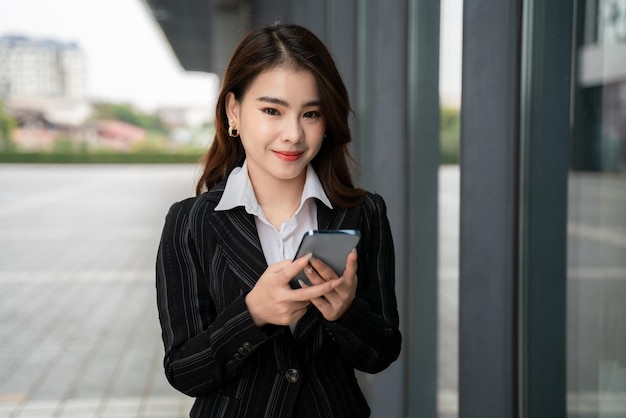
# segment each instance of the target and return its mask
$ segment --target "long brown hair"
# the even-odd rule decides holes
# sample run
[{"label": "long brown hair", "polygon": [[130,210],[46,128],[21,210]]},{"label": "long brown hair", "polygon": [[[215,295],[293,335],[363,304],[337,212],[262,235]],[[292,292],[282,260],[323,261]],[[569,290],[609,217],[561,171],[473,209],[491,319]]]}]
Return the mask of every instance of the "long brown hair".
[{"label": "long brown hair", "polygon": [[291,24],[278,24],[270,26],[260,27],[249,32],[237,46],[226,69],[221,90],[216,104],[215,123],[216,131],[214,141],[203,158],[204,169],[196,188],[197,195],[210,188],[227,177],[232,169],[242,164],[245,158],[245,152],[239,138],[233,138],[228,136],[228,122],[225,106],[227,93],[232,92],[237,100],[241,100],[254,79],[262,72],[278,67],[283,67],[309,70],[316,79],[326,125],[326,135],[320,150],[311,162],[332,204],[339,207],[353,207],[362,202],[365,196],[365,190],[354,187],[349,163],[354,162],[348,148],[351,137],[348,121],[350,110],[348,94],[344,83],[327,48],[312,32],[300,26]]}]

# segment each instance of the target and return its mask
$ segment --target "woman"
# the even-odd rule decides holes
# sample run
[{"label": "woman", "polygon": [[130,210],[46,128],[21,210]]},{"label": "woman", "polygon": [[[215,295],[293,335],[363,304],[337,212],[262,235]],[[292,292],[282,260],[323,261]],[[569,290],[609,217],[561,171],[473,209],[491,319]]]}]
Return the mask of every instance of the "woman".
[{"label": "woman", "polygon": [[[165,350],[164,369],[171,386],[196,399],[190,415],[196,417],[366,417],[371,413],[355,377],[355,369],[374,374],[388,367],[399,355],[401,344],[394,286],[394,250],[383,198],[353,186],[350,172],[348,145],[351,139],[348,123],[350,109],[347,92],[328,50],[311,32],[297,25],[280,24],[253,30],[238,44],[228,65],[216,109],[216,138],[204,158],[204,171],[197,185],[197,196],[174,204],[167,216],[157,258],[157,297]],[[311,229],[349,229],[359,229],[362,239],[346,260],[346,267],[341,276],[310,254],[292,261],[304,232]],[[288,282],[303,269],[312,285],[293,290]]]}]

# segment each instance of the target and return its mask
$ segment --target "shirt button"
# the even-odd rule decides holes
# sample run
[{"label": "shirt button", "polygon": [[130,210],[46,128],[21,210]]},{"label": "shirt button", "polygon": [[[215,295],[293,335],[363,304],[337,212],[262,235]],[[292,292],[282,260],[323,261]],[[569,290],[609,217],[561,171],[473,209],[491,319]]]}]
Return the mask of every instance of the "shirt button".
[{"label": "shirt button", "polygon": [[299,373],[297,369],[288,369],[285,373],[285,378],[291,383],[297,383],[299,379]]}]

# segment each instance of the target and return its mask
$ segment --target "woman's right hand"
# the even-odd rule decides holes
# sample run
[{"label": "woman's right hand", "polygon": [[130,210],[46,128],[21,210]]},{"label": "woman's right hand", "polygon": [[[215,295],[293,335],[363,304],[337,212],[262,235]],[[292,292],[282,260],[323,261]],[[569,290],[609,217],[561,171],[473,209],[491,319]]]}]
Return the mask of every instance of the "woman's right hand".
[{"label": "woman's right hand", "polygon": [[254,287],[244,299],[255,325],[260,327],[267,324],[288,325],[297,321],[305,314],[306,310],[312,299],[318,298],[339,286],[343,279],[332,280],[313,286],[293,290],[289,284],[291,279],[308,265],[312,254],[308,254],[294,261],[286,260],[269,265]]}]

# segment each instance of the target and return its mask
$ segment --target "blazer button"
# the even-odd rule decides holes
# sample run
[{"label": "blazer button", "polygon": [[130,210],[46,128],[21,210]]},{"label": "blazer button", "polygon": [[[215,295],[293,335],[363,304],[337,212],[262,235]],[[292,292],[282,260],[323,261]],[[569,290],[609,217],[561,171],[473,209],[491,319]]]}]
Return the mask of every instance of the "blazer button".
[{"label": "blazer button", "polygon": [[297,383],[299,379],[299,373],[297,369],[295,369],[291,368],[293,369],[288,369],[285,373],[285,378],[291,383]]}]

